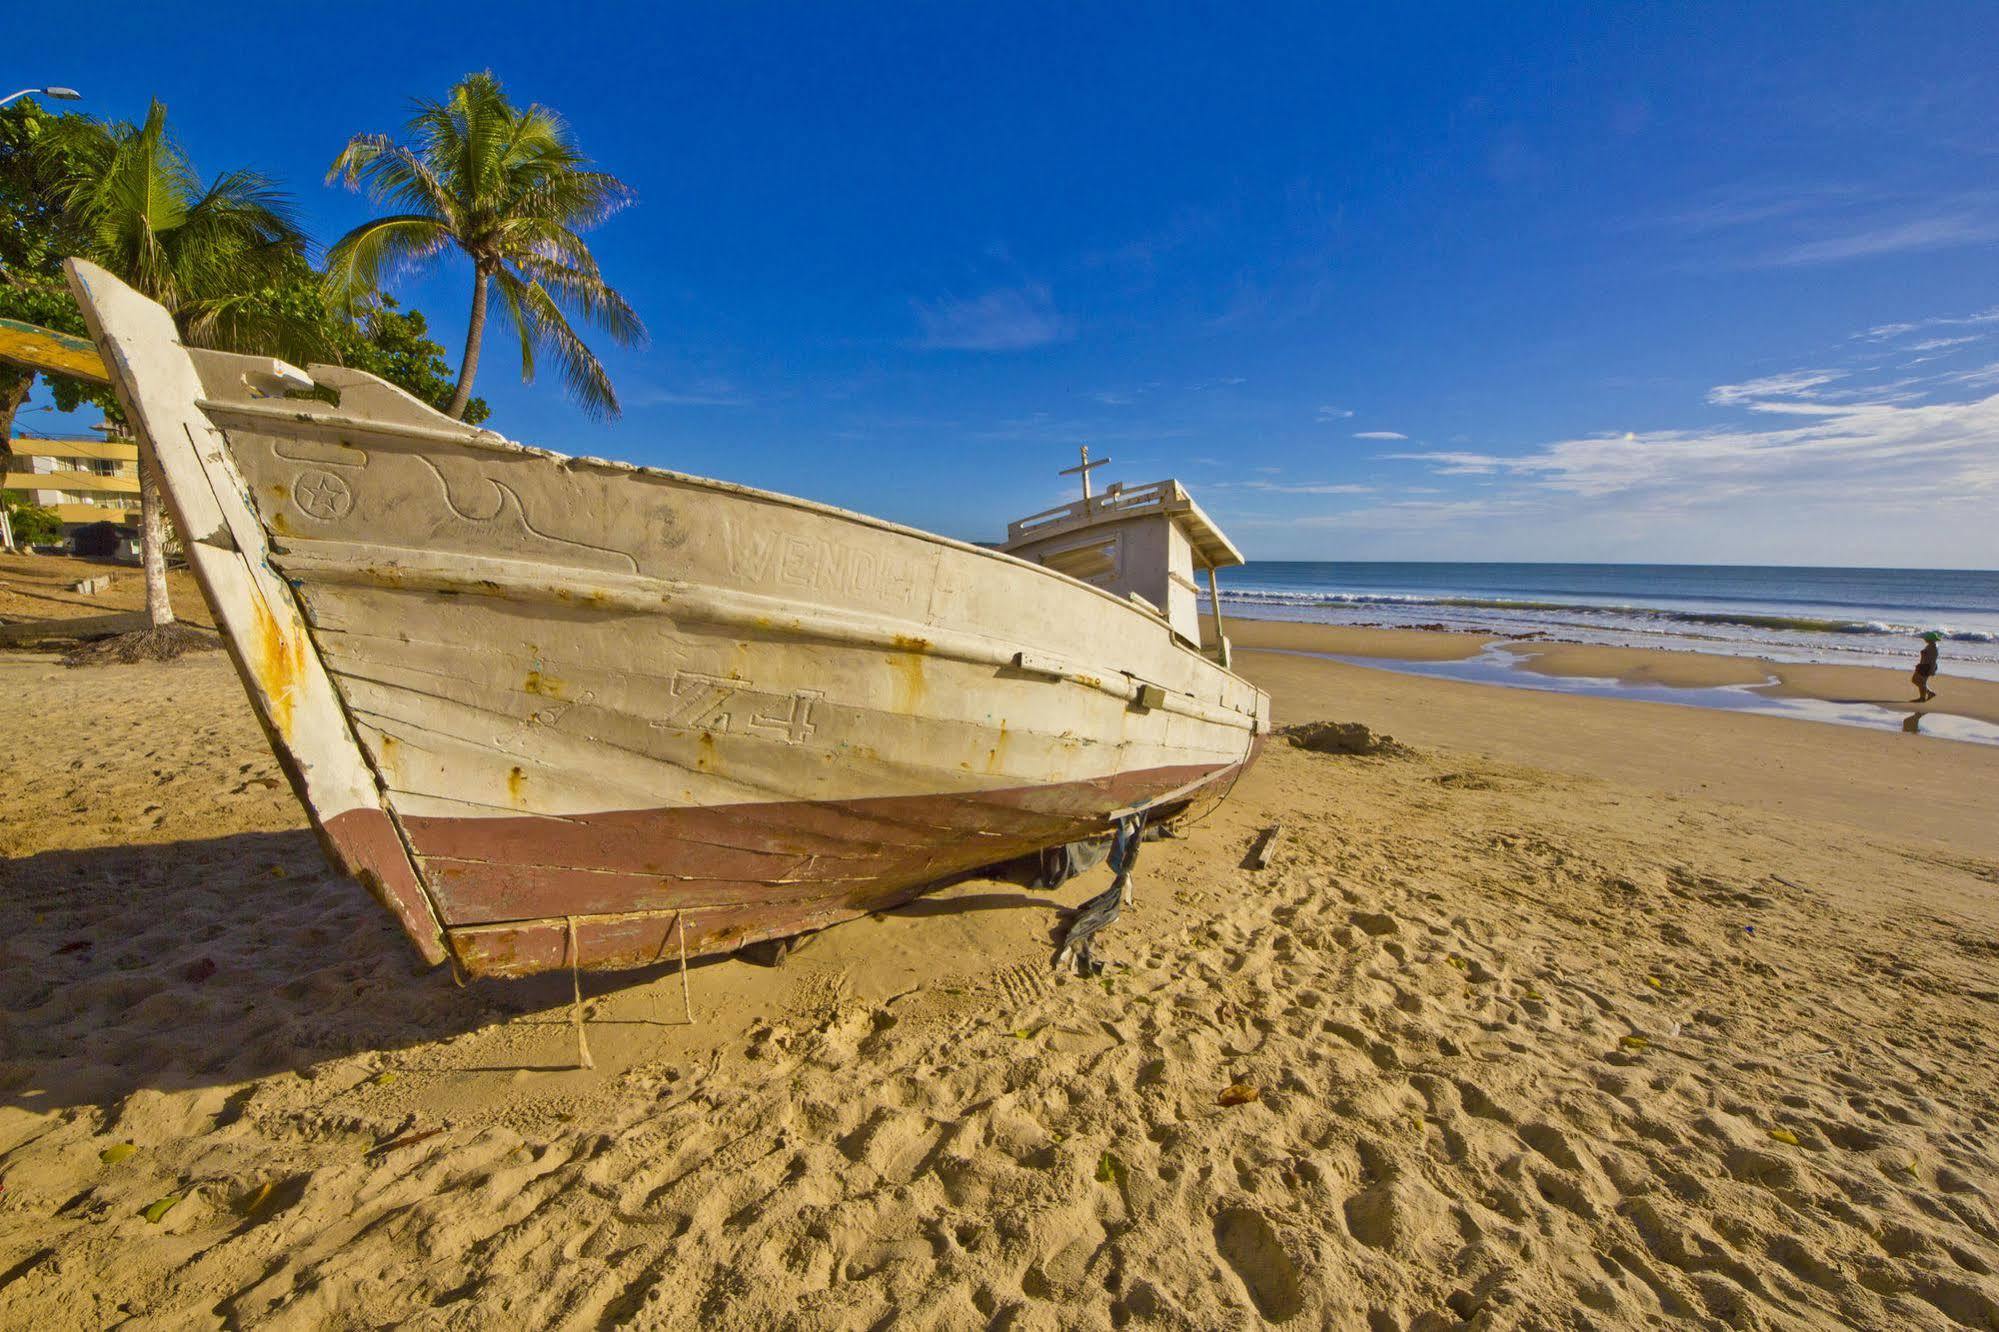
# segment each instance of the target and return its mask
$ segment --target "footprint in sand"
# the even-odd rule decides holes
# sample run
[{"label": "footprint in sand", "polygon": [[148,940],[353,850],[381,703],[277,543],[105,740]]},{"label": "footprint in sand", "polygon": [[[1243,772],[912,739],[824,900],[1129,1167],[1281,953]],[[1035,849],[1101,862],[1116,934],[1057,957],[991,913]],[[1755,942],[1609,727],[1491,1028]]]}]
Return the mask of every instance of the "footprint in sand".
[{"label": "footprint in sand", "polygon": [[1243,1207],[1229,1207],[1218,1213],[1213,1224],[1216,1249],[1242,1282],[1259,1313],[1270,1322],[1284,1322],[1300,1312],[1303,1302],[1298,1270],[1267,1219],[1258,1211]]}]

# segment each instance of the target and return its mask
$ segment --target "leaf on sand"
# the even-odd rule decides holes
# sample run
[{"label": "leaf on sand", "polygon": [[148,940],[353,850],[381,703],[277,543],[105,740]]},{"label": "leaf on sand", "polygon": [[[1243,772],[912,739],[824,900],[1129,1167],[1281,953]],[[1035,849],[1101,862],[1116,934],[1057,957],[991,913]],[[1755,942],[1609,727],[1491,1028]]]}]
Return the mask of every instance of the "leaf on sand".
[{"label": "leaf on sand", "polygon": [[1767,1131],[1771,1139],[1793,1146],[1799,1145],[1799,1139],[1795,1133],[1785,1128],[1772,1128]]},{"label": "leaf on sand", "polygon": [[1122,1162],[1110,1152],[1105,1151],[1100,1156],[1095,1175],[1098,1182],[1109,1184],[1115,1183],[1121,1186],[1125,1175],[1125,1168]]},{"label": "leaf on sand", "polygon": [[384,1070],[376,1075],[372,1080],[376,1085],[383,1086],[392,1085],[399,1080],[399,1074],[394,1070]]},{"label": "leaf on sand", "polygon": [[1016,1040],[1026,1040],[1031,1039],[1040,1028],[1024,1028],[1014,1030],[1011,1034]]},{"label": "leaf on sand", "polygon": [[148,1223],[157,1223],[181,1200],[182,1194],[169,1194],[148,1205],[141,1213]]},{"label": "leaf on sand", "polygon": [[276,1189],[276,1180],[267,1180],[254,1190],[244,1196],[238,1203],[238,1211],[245,1216],[253,1214],[269,1201]]},{"label": "leaf on sand", "polygon": [[1627,1049],[1634,1050],[1645,1050],[1649,1045],[1649,1039],[1640,1035],[1626,1035],[1620,1039],[1620,1045]]},{"label": "leaf on sand", "polygon": [[120,1142],[103,1149],[100,1153],[100,1161],[107,1165],[114,1165],[130,1157],[136,1150],[135,1146],[128,1142]]},{"label": "leaf on sand", "polygon": [[1447,959],[1450,965],[1460,970],[1465,970],[1467,966],[1466,960],[1456,955],[1450,955]]},{"label": "leaf on sand", "polygon": [[1645,979],[1647,985],[1656,990],[1663,990],[1663,983],[1657,976],[1647,975]]},{"label": "leaf on sand", "polygon": [[431,1129],[404,1134],[377,1145],[369,1151],[369,1155],[380,1155],[404,1146],[412,1145],[436,1136],[441,1133],[443,1129]]},{"label": "leaf on sand", "polygon": [[1247,1083],[1235,1083],[1221,1091],[1217,1098],[1218,1104],[1225,1107],[1243,1105],[1260,1099],[1260,1088]]}]

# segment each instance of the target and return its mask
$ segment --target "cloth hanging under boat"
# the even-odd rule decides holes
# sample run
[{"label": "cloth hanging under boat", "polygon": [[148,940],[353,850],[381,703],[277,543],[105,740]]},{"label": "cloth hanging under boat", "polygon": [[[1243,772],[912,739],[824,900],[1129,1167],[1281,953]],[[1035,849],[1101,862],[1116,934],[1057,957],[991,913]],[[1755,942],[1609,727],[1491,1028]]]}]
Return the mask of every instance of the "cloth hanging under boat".
[{"label": "cloth hanging under boat", "polygon": [[1147,811],[1140,810],[1119,819],[1108,850],[1108,858],[1115,877],[1111,886],[1076,909],[1069,919],[1060,946],[1052,961],[1057,969],[1073,965],[1079,975],[1088,976],[1101,972],[1103,964],[1094,958],[1092,948],[1094,937],[1114,921],[1130,898],[1132,873],[1143,836]]},{"label": "cloth hanging under boat", "polygon": [[1038,872],[1030,886],[1036,889],[1053,889],[1101,863],[1110,850],[1112,838],[1101,837],[1084,841],[1071,842],[1044,849],[1038,853]]}]

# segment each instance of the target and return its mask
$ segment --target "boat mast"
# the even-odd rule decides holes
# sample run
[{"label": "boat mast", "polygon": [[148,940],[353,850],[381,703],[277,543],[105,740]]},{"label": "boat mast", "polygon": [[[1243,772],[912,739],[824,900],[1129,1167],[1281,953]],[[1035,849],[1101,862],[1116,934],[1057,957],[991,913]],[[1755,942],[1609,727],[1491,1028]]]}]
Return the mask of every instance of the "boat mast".
[{"label": "boat mast", "polygon": [[1078,466],[1060,470],[1059,475],[1080,475],[1084,508],[1088,510],[1092,497],[1092,489],[1090,473],[1093,469],[1106,465],[1112,461],[1108,456],[1094,461],[1090,457],[1088,445],[1084,444],[1080,446],[1080,462]]}]

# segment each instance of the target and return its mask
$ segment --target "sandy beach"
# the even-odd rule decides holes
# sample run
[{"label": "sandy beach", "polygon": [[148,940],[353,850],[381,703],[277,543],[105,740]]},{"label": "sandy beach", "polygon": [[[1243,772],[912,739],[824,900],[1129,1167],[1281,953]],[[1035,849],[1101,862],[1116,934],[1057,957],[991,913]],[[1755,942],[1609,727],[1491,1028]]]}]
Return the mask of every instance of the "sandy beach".
[{"label": "sandy beach", "polygon": [[[1103,869],[1052,895],[978,879],[891,914],[816,935],[776,969],[733,958],[691,970],[691,1025],[674,970],[584,978],[594,1070],[577,1070],[567,977],[466,986],[418,968],[385,913],[325,866],[223,656],[69,671],[47,652],[0,652],[5,712],[0,1073],[0,1323],[15,1327],[1070,1327],[1637,1328],[1999,1328],[1999,819],[1999,748],[1785,719],[1423,679],[1298,653],[1370,654],[1359,633],[1238,623],[1238,668],[1273,693],[1280,721],[1359,720],[1403,746],[1374,756],[1315,754],[1277,741],[1218,815],[1143,853],[1136,903],[1099,947],[1114,966],[1101,981],[1057,977],[1048,966],[1054,912],[1103,888]],[[1580,648],[1547,654],[1544,669],[1734,683],[1763,664],[1623,659]],[[1411,633],[1374,640],[1372,655],[1447,660],[1482,643]],[[1783,670],[1786,689],[1894,694],[1894,683]],[[1989,717],[1997,687],[1964,685],[1938,702]],[[1259,828],[1284,829],[1268,869],[1241,867]]]}]

